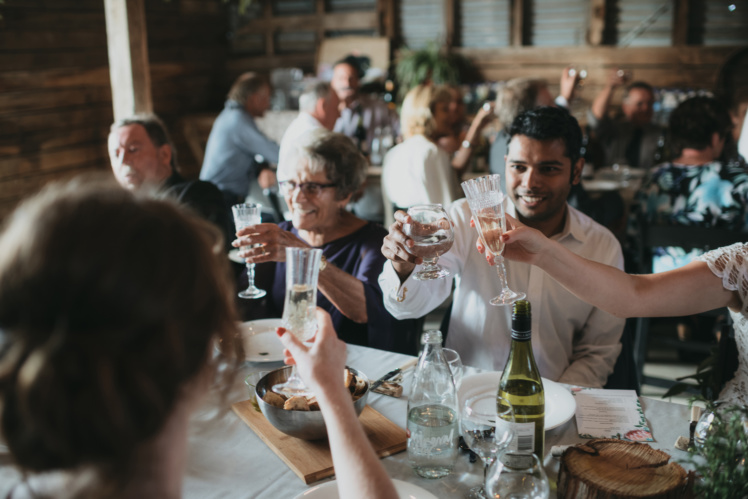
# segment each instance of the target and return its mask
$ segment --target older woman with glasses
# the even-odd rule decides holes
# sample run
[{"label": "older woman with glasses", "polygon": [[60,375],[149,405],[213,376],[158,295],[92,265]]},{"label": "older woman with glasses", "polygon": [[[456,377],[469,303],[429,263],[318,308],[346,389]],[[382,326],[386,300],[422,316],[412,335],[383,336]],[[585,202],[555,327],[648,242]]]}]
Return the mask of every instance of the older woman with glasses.
[{"label": "older woman with glasses", "polygon": [[398,351],[394,329],[397,321],[384,309],[382,293],[377,280],[385,261],[380,249],[387,232],[382,226],[359,218],[346,210],[346,206],[365,181],[367,162],[349,138],[344,135],[321,130],[309,133],[288,159],[290,165],[283,165],[279,186],[291,213],[291,220],[278,224],[261,224],[248,227],[238,232],[239,239],[232,244],[242,247],[241,257],[252,263],[277,262],[269,302],[271,316],[280,317],[285,295],[285,251],[287,247],[313,247],[323,249],[323,254],[318,283],[318,305],[329,312],[338,335],[344,342]]}]

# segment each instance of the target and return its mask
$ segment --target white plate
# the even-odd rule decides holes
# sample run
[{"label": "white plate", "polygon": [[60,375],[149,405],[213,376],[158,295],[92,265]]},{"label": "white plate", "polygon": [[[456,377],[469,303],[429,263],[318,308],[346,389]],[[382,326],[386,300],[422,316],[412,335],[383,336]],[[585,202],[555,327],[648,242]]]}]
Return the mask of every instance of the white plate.
[{"label": "white plate", "polygon": [[624,185],[620,182],[609,180],[583,180],[582,184],[585,190],[592,192],[607,191],[612,191],[621,189]]},{"label": "white plate", "polygon": [[276,329],[281,325],[281,319],[264,319],[245,322],[241,325],[244,349],[246,354],[246,360],[253,362],[275,362],[283,360],[283,347],[276,333]]},{"label": "white plate", "polygon": [[[395,479],[392,479],[398,494],[398,499],[437,499],[436,496],[422,488],[410,483]],[[296,496],[294,499],[339,499],[336,481],[332,481],[314,487]]]},{"label": "white plate", "polygon": [[[546,431],[557,427],[567,422],[576,413],[576,403],[574,398],[568,390],[559,384],[542,377],[546,403],[544,427]],[[472,392],[486,392],[497,393],[502,372],[485,372],[463,378],[458,393],[460,405],[464,402],[465,394]]]},{"label": "white plate", "polygon": [[240,257],[239,256],[240,248],[236,248],[229,251],[228,256],[230,260],[236,263],[242,264],[246,264],[245,260]]}]

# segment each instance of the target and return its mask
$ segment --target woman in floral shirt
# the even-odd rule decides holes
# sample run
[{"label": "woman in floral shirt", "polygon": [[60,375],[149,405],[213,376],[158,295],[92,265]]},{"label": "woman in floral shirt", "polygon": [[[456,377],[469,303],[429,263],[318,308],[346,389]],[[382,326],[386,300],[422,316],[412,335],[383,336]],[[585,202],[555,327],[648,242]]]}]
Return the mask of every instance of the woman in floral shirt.
[{"label": "woman in floral shirt", "polygon": [[[653,172],[649,181],[643,189],[642,207],[651,222],[748,230],[748,174],[743,161],[719,162],[719,158],[730,135],[731,121],[727,111],[715,98],[700,96],[683,101],[672,114],[670,120],[670,139],[673,152],[677,158],[671,162],[662,164]],[[689,262],[704,251],[696,250],[688,252],[681,248],[657,248],[653,260],[653,272],[661,272],[677,268]]]}]

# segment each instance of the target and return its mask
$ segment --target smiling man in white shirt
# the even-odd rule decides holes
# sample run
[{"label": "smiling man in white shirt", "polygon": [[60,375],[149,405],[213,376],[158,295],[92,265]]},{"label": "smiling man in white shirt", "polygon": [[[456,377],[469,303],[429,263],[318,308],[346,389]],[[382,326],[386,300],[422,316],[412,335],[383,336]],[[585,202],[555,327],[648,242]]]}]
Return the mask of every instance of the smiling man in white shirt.
[{"label": "smiling man in white shirt", "polygon": [[[492,370],[502,370],[508,357],[510,338],[511,307],[494,307],[487,302],[500,290],[498,278],[475,247],[478,237],[476,230],[470,227],[471,213],[465,199],[452,203],[449,214],[454,224],[455,241],[451,251],[439,258],[439,263],[451,272],[451,277],[435,281],[418,281],[411,278],[415,265],[422,262],[407,252],[406,247],[414,243],[402,233],[402,225],[408,215],[398,212],[382,247],[383,254],[389,259],[379,279],[387,310],[399,319],[421,317],[448,299],[454,281],[456,285],[446,345],[458,351],[466,365]],[[509,129],[510,140],[506,163],[507,196],[513,201],[506,206],[508,213],[586,258],[623,269],[623,259],[620,245],[612,233],[566,203],[571,186],[579,182],[584,161],[579,155],[582,134],[576,119],[563,109],[545,107],[521,113]],[[509,286],[516,291],[524,291],[532,305],[533,350],[541,375],[552,380],[592,387],[602,387],[612,371],[621,348],[620,340],[625,322],[580,300],[536,267],[516,262],[506,262]]]}]

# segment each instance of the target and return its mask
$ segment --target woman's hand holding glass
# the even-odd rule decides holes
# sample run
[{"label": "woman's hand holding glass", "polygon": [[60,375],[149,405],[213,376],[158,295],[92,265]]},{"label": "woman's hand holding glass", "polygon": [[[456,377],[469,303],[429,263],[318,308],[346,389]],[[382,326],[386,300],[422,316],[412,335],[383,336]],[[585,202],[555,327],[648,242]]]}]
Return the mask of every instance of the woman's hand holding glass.
[{"label": "woman's hand holding glass", "polygon": [[282,262],[286,260],[286,248],[293,247],[307,248],[310,246],[292,233],[282,229],[277,225],[270,222],[245,227],[237,232],[238,238],[231,245],[240,249],[239,256],[249,263]]},{"label": "woman's hand holding glass", "polygon": [[449,271],[437,264],[438,257],[450,250],[454,242],[454,234],[450,220],[441,204],[426,204],[422,205],[414,205],[408,209],[408,222],[403,225],[403,233],[415,243],[406,247],[408,252],[423,259],[423,268],[412,277],[418,280],[430,280],[443,278],[450,275]]}]

